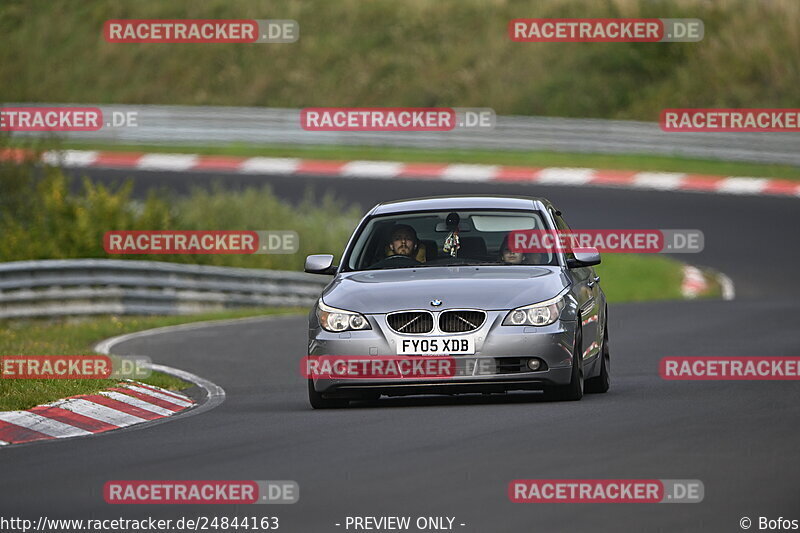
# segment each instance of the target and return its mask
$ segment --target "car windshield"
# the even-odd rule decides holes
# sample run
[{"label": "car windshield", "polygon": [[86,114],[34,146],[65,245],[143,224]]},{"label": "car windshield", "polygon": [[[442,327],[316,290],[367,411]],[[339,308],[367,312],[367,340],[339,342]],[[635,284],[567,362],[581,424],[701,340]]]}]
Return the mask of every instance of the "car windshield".
[{"label": "car windshield", "polygon": [[347,264],[347,270],[368,270],[452,266],[493,265],[513,267],[523,265],[557,265],[554,253],[514,253],[508,250],[508,236],[510,232],[520,230],[546,230],[541,213],[533,211],[449,211],[400,214],[372,218],[360,233],[351,250]]}]

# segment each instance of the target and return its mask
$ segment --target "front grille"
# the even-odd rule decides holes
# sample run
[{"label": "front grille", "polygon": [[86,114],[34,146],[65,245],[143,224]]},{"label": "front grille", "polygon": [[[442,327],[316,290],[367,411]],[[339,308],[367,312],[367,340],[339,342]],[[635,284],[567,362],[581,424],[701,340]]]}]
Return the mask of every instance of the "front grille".
[{"label": "front grille", "polygon": [[433,331],[433,317],[429,312],[423,311],[412,311],[408,312],[402,312],[391,314],[387,316],[387,322],[392,329],[400,333],[412,334],[413,333],[427,333]]},{"label": "front grille", "polygon": [[460,310],[446,311],[441,314],[439,318],[439,327],[444,332],[451,333],[468,332],[478,329],[483,323],[486,317],[486,313],[482,311]]}]

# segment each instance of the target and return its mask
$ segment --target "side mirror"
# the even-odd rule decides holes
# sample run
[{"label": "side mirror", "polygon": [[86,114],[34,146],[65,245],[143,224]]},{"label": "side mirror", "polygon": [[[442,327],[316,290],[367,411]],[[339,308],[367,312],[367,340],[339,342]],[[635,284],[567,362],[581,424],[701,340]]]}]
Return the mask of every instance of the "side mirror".
[{"label": "side mirror", "polygon": [[316,254],[307,256],[304,267],[304,271],[308,273],[319,274],[335,274],[337,267],[333,265],[334,256],[329,254]]},{"label": "side mirror", "polygon": [[567,259],[567,268],[577,268],[597,265],[601,263],[601,258],[597,248],[577,248],[573,250],[575,258],[573,259]]}]

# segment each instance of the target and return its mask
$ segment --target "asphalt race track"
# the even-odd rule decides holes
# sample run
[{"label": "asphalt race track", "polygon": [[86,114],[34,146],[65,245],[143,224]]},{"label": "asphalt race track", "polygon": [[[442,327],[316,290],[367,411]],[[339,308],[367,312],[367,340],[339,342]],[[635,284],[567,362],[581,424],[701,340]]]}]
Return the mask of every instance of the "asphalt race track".
[{"label": "asphalt race track", "polygon": [[[227,401],[212,411],[139,430],[9,448],[0,451],[0,513],[6,516],[80,518],[278,515],[282,532],[343,532],[346,515],[454,516],[456,532],[632,531],[739,531],[741,517],[800,518],[800,384],[796,382],[662,381],[657,364],[663,356],[796,356],[800,309],[800,245],[796,237],[800,199],[589,188],[383,180],[248,176],[249,182],[271,183],[280,196],[297,200],[308,186],[328,190],[365,208],[381,200],[441,194],[476,193],[541,195],[552,199],[574,228],[699,228],[705,232],[705,252],[680,258],[720,269],[734,279],[736,300],[610,305],[612,388],[607,395],[588,395],[580,402],[551,404],[532,394],[487,397],[390,399],[334,411],[314,411],[309,407],[297,360],[306,353],[306,317],[285,317],[153,336],[117,345],[115,354],[147,354],[155,361],[201,375],[226,389]],[[102,501],[103,483],[117,479],[210,479],[297,480],[301,499],[294,505],[256,506],[111,506]],[[697,504],[512,504],[506,494],[509,481],[522,478],[700,479],[705,485],[705,501]],[[152,182],[178,189],[193,178],[186,175],[124,171],[136,178],[138,188]],[[93,170],[90,175],[114,176],[107,171]]]}]

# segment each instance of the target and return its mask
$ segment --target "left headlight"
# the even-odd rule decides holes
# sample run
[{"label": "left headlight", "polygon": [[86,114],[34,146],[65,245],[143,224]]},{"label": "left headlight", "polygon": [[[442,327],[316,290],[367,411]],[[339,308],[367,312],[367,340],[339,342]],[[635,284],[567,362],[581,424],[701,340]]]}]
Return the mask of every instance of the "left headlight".
[{"label": "left headlight", "polygon": [[328,306],[320,298],[316,312],[319,321],[323,329],[330,332],[341,332],[349,330],[367,330],[372,328],[364,315],[349,311],[339,309]]},{"label": "left headlight", "polygon": [[503,325],[518,326],[546,326],[555,322],[566,305],[563,294],[549,300],[511,310],[504,319]]}]

